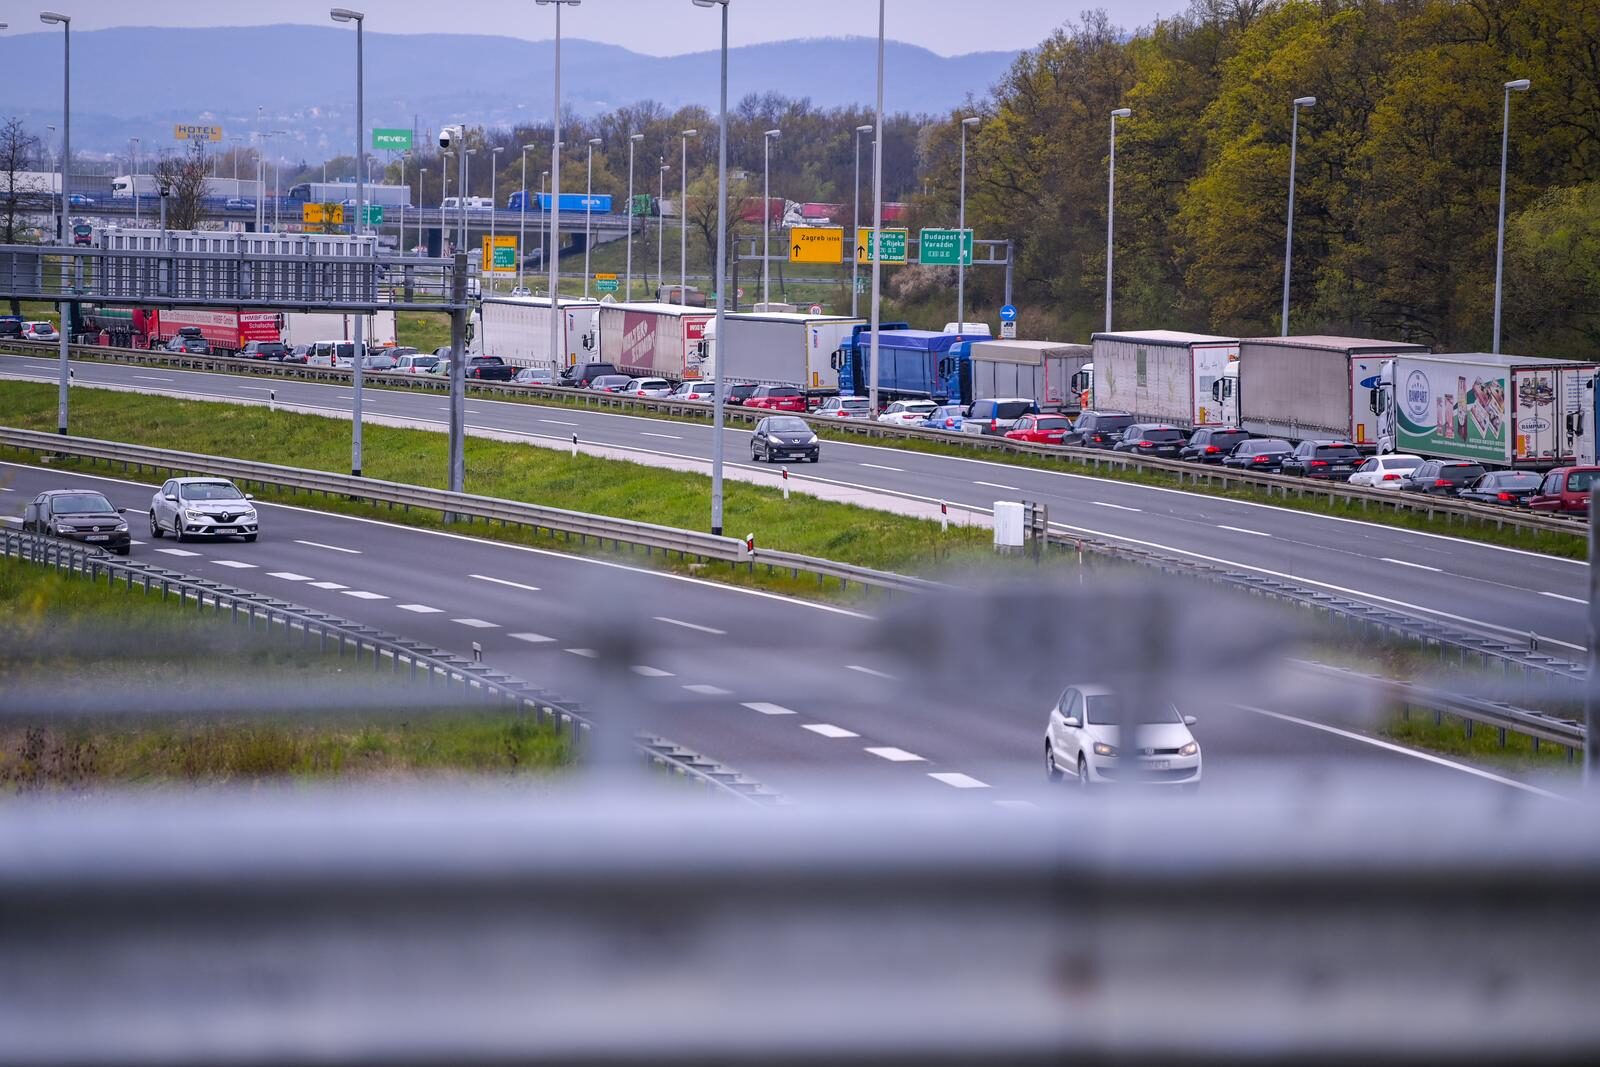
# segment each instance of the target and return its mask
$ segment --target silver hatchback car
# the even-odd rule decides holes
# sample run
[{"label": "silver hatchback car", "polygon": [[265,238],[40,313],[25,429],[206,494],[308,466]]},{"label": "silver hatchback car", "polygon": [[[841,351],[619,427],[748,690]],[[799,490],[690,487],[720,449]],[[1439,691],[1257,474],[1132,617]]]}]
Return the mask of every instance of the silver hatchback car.
[{"label": "silver hatchback car", "polygon": [[239,537],[248,542],[256,541],[259,533],[258,518],[251,496],[242,493],[230,480],[212,477],[185,477],[168,480],[153,497],[149,513],[150,535],[157,540],[170,531],[178,542],[200,537]]}]

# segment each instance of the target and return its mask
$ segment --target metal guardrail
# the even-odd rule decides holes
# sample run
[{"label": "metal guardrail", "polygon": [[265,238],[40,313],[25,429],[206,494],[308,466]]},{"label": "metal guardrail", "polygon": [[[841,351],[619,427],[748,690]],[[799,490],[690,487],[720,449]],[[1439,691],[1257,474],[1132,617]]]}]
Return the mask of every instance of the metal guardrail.
[{"label": "metal guardrail", "polygon": [[[327,613],[142,562],[112,557],[100,548],[0,528],[0,557],[17,559],[97,582],[103,577],[111,588],[121,583],[129,594],[139,587],[147,595],[159,592],[163,601],[174,595],[184,607],[192,600],[197,613],[210,608],[212,617],[288,640],[298,635],[305,644],[315,641],[320,652],[332,651],[342,660],[348,651],[357,665],[399,674],[408,672],[410,682],[428,685],[459,685],[463,694],[486,703],[494,702],[530,715],[541,725],[554,726],[577,747],[593,727],[574,705],[554,698],[526,681],[454,654]],[[776,801],[776,794],[743,775],[662,738],[642,734],[634,739],[637,751],[653,764],[704,786],[756,803]]]},{"label": "metal guardrail", "polygon": [[[1519,511],[1452,499],[1280,475],[1234,471],[1217,465],[1189,463],[1097,449],[1030,444],[996,436],[892,426],[867,420],[823,418],[801,415],[815,428],[871,439],[938,442],[979,451],[1025,456],[1054,463],[1068,462],[1116,471],[1159,471],[1176,477],[1179,482],[1267,491],[1268,495],[1307,497],[1348,501],[1369,508],[1426,515],[1430,520],[1475,521],[1507,528],[1586,537],[1587,520]],[[196,356],[89,345],[71,346],[76,359],[222,373],[240,373],[296,380],[349,384],[351,370],[294,365],[217,356]],[[520,386],[468,381],[471,394],[488,398],[550,401],[602,411],[634,411],[677,418],[710,421],[709,404],[629,396],[558,387]],[[364,382],[370,386],[447,393],[449,382],[433,375],[364,373]],[[0,350],[27,355],[53,355],[57,346],[47,343],[0,341]],[[728,425],[752,425],[767,414],[732,405],[724,410]]]}]

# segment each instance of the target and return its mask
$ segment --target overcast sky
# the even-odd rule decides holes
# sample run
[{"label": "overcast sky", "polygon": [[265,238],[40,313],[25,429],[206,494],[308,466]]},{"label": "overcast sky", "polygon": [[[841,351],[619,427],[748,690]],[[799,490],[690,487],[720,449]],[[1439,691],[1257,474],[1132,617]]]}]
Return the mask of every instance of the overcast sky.
[{"label": "overcast sky", "polygon": [[[1186,0],[1126,0],[1116,3],[1081,3],[1074,0],[887,0],[887,36],[946,55],[975,51],[1032,47],[1062,22],[1076,19],[1081,11],[1103,5],[1117,21],[1131,28],[1185,9]],[[642,53],[668,55],[714,48],[717,42],[715,13],[694,8],[688,0],[585,0],[580,7],[565,9],[563,33],[614,44]],[[266,0],[254,3],[216,0],[60,0],[78,30],[126,26],[206,26],[290,23],[328,24],[329,0]],[[463,32],[545,39],[552,35],[552,8],[537,8],[531,0],[366,0],[367,28],[373,32]],[[730,41],[735,45],[804,37],[876,34],[876,5],[869,0],[731,0]],[[12,33],[45,28],[13,10],[8,17]]]}]

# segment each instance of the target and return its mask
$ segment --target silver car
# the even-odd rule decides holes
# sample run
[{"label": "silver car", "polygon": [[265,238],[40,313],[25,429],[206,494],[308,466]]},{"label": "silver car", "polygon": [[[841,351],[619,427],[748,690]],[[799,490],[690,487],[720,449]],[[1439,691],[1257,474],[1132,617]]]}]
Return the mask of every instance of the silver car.
[{"label": "silver car", "polygon": [[179,543],[194,537],[240,537],[247,542],[255,542],[259,533],[257,512],[252,503],[253,497],[243,493],[229,480],[212,477],[185,477],[168,480],[152,499],[149,516],[151,538],[158,539],[170,531]]},{"label": "silver car", "polygon": [[[1152,785],[1198,785],[1201,778],[1201,751],[1189,728],[1197,721],[1168,704],[1134,715],[1116,691],[1097,685],[1080,685],[1067,688],[1050,711],[1044,741],[1047,777],[1055,782],[1070,774],[1081,785],[1116,781]],[[1133,748],[1125,746],[1120,727],[1124,720],[1133,722]]]}]

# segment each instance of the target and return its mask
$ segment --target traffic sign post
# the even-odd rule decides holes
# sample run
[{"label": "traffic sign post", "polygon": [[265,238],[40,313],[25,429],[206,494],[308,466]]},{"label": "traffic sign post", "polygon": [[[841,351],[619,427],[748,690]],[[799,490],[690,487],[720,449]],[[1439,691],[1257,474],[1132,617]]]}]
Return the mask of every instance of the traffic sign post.
[{"label": "traffic sign post", "polygon": [[597,292],[604,293],[616,293],[619,289],[618,276],[614,273],[597,273],[593,275],[594,287]]},{"label": "traffic sign post", "polygon": [[[909,230],[902,228],[881,230],[881,253],[878,257],[878,262],[886,264],[905,264],[908,260]],[[856,249],[857,262],[861,264],[870,264],[873,260],[873,230],[869,228],[858,228]]]},{"label": "traffic sign post", "polygon": [[1000,308],[999,316],[1001,323],[1001,339],[1015,339],[1017,334],[1017,321],[1018,310],[1014,305],[1008,304]]},{"label": "traffic sign post", "polygon": [[919,232],[919,262],[926,266],[973,266],[973,230],[926,228]]},{"label": "traffic sign post", "polygon": [[844,261],[844,230],[834,227],[791,228],[789,240],[790,250],[789,261],[799,263],[838,264]]},{"label": "traffic sign post", "polygon": [[1008,304],[1002,307],[999,312],[999,317],[1002,322],[1015,322],[1018,314],[1017,308],[1014,305]]},{"label": "traffic sign post", "polygon": [[486,273],[515,273],[517,258],[517,239],[515,235],[495,236],[492,247],[489,236],[484,236],[482,243],[482,271]]}]

